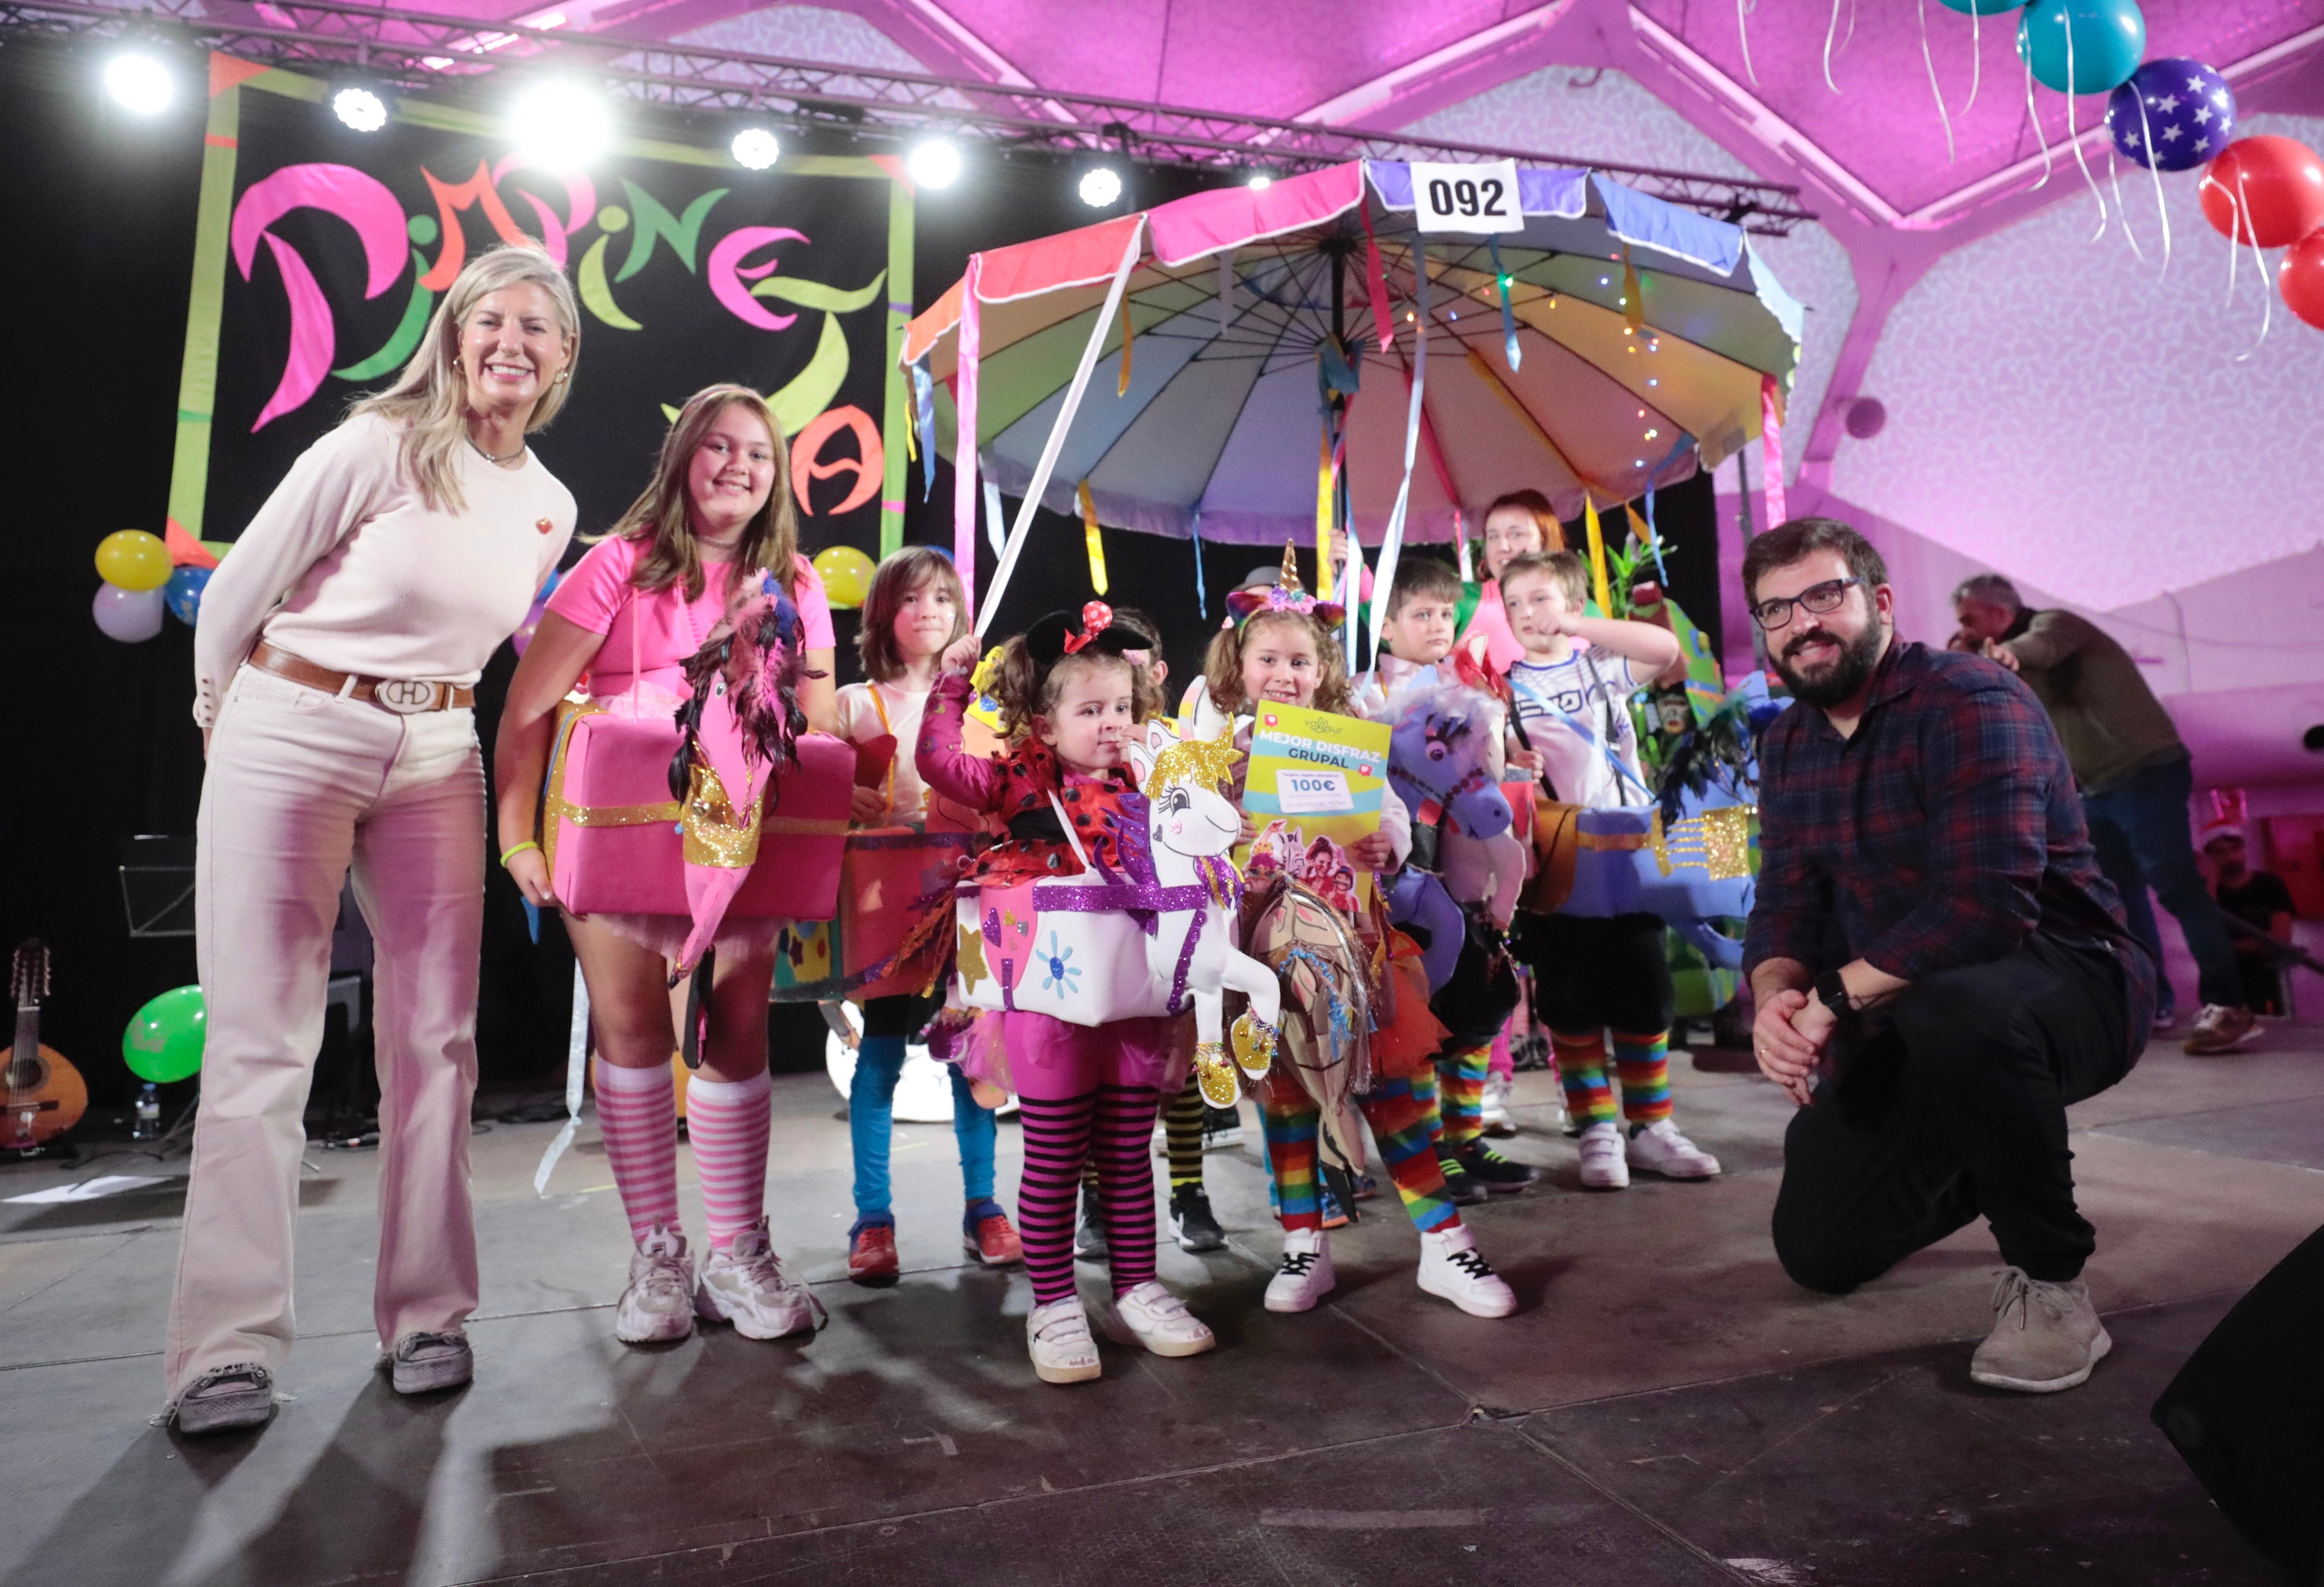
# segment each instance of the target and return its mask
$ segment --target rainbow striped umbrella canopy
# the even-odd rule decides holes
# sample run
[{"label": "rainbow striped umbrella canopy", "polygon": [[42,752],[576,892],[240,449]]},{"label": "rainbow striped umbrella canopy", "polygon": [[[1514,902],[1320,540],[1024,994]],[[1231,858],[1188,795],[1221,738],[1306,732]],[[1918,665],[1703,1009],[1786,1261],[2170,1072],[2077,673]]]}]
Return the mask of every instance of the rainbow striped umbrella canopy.
[{"label": "rainbow striped umbrella canopy", "polygon": [[[902,359],[918,373],[922,437],[956,462],[960,411],[974,411],[978,472],[1007,492],[1070,512],[1084,482],[1099,522],[1148,532],[1271,544],[1314,531],[1327,391],[1349,392],[1343,430],[1348,513],[1365,541],[1379,540],[1406,494],[1402,538],[1445,540],[1499,494],[1527,485],[1547,493],[1562,515],[1624,501],[1718,463],[1780,417],[1798,352],[1802,313],[1734,226],[1651,198],[1583,169],[1517,169],[1521,228],[1491,236],[1420,230],[1412,165],[1362,161],[1256,189],[1219,189],[973,259],[967,274],[908,327]],[[955,512],[973,521],[966,470]]]}]

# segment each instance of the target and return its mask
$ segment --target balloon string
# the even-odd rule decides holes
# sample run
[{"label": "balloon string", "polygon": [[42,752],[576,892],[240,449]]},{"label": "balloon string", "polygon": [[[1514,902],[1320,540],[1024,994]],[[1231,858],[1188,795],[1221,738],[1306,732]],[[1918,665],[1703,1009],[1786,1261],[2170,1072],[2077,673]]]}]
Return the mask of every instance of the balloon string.
[{"label": "balloon string", "polygon": [[2084,154],[2076,122],[2077,87],[2072,16],[2070,11],[2063,18],[2066,40],[2067,85],[2065,95],[2069,143],[2098,210],[2098,226],[2089,240],[2094,243],[2105,235],[2109,217],[2105,197],[2098,188]]},{"label": "balloon string", "polygon": [[1977,101],[1981,77],[1981,8],[1973,5],[1970,13],[1972,19],[1972,47],[1973,60],[1971,89],[1960,114],[1965,117]]},{"label": "balloon string", "polygon": [[[2231,193],[2227,198],[2231,206],[2233,227],[2230,233],[2229,271],[2226,307],[2232,308],[2239,258],[2237,248],[2243,239],[2243,234],[2247,223],[2239,196]],[[2238,180],[2240,188],[2241,173],[2238,170]]]},{"label": "balloon string", "polygon": [[[2238,227],[2248,238],[2254,254],[2255,272],[2259,279],[2263,306],[2263,321],[2259,337],[2251,348],[2237,355],[2236,362],[2247,361],[2264,345],[2272,327],[2272,309],[2274,295],[2266,280],[2264,257],[2257,239],[2255,224],[2249,210],[2246,196],[2238,221]],[[2237,176],[2239,192],[2244,189],[2246,174],[2239,167]]]},{"label": "balloon string", "polygon": [[2147,116],[2144,93],[2134,86],[2139,109],[2146,162],[2154,193],[2163,235],[2163,265],[2157,281],[2166,279],[2172,254],[2172,235],[2169,211],[2160,178],[2159,157],[2153,146],[2151,125]]},{"label": "balloon string", "polygon": [[2143,263],[2146,258],[2135,236],[2119,186],[2119,156],[2110,153],[2108,161],[2109,181],[2113,195],[2115,208],[2120,215],[2126,237],[2135,255]]},{"label": "balloon string", "polygon": [[1947,144],[1949,165],[1956,161],[1955,143],[1950,116],[1933,64],[1926,25],[1926,0],[1918,0],[1918,6],[1922,49],[1932,90],[1939,110]]},{"label": "balloon string", "polygon": [[2052,152],[2046,138],[2046,132],[2042,124],[2034,93],[2030,51],[2026,52],[2024,94],[2026,110],[2042,149],[2043,159],[2043,175],[2029,191],[2040,191],[2048,185],[2052,174]]},{"label": "balloon string", "polygon": [[1743,62],[1751,83],[1757,88],[1758,81],[1750,53],[1748,33],[1748,14],[1757,0],[1736,0],[1738,32]]},{"label": "balloon string", "polygon": [[1835,93],[1840,92],[1832,77],[1831,63],[1834,43],[1838,32],[1841,9],[1847,0],[1833,0],[1831,14],[1823,49],[1822,68],[1823,77],[1828,88]]}]

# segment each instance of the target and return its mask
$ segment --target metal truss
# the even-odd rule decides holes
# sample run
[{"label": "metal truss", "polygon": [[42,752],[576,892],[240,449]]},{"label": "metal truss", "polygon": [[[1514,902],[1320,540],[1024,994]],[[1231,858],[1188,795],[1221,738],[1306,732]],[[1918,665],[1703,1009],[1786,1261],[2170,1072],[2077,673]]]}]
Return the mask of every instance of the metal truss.
[{"label": "metal truss", "polygon": [[1517,159],[1527,164],[1587,166],[1662,199],[1730,220],[1759,235],[1781,235],[1813,216],[1793,186],[1417,138],[1406,135],[1135,102],[1046,88],[864,69],[586,32],[321,0],[158,0],[150,9],[106,5],[78,0],[0,0],[0,40],[24,34],[77,37],[169,36],[271,65],[330,71],[362,69],[414,88],[461,91],[509,69],[578,70],[633,99],[685,109],[748,111],[783,125],[844,129],[859,139],[890,143],[936,132],[1005,148],[1111,152],[1142,162],[1289,175],[1356,159]]}]

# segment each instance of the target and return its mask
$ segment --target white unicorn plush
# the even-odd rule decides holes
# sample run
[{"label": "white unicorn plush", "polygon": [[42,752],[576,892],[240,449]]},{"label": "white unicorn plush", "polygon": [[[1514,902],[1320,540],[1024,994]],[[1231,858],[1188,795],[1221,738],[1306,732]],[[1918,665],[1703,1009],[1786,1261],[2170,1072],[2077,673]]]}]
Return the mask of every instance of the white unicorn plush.
[{"label": "white unicorn plush", "polygon": [[1235,1059],[1253,1079],[1265,1075],[1273,1057],[1281,991],[1275,972],[1237,947],[1241,877],[1227,855],[1240,835],[1240,814],[1222,790],[1239,755],[1229,738],[1180,740],[1168,724],[1156,720],[1129,751],[1143,792],[1121,798],[1126,816],[1144,806],[1146,829],[1119,834],[1120,869],[1093,865],[1061,810],[1058,823],[1084,866],[1080,875],[1003,888],[964,886],[957,892],[957,977],[962,1001],[970,1007],[1037,1011],[1084,1026],[1194,1010],[1197,1032],[1196,1067],[1204,1093],[1217,1106],[1231,1105],[1238,1093],[1233,1069],[1225,1060],[1222,993],[1230,987],[1250,998],[1250,1011],[1235,1022]]}]

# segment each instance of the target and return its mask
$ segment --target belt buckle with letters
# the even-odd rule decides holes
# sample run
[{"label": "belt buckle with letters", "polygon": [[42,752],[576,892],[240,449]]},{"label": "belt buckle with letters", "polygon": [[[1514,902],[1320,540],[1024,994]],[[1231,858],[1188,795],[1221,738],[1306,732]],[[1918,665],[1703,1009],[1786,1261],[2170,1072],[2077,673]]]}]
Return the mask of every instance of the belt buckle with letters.
[{"label": "belt buckle with letters", "polygon": [[407,715],[427,712],[436,708],[442,685],[431,681],[410,679],[384,679],[375,685],[373,693],[374,701],[383,708],[395,714]]}]

